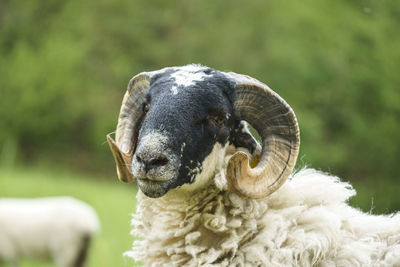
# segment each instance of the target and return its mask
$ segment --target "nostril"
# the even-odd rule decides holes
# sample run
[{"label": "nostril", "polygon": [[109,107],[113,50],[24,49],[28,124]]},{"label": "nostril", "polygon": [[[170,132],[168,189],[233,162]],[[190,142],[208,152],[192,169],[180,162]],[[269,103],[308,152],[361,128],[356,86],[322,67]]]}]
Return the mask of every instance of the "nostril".
[{"label": "nostril", "polygon": [[137,168],[143,168],[146,174],[149,170],[153,169],[156,169],[157,167],[161,167],[168,164],[169,160],[166,156],[162,154],[154,155],[154,153],[151,157],[150,155],[145,153],[146,154],[137,154],[135,155],[135,159],[138,164]]},{"label": "nostril", "polygon": [[166,165],[169,161],[165,156],[161,156],[158,158],[150,160],[149,165],[156,167],[157,166],[162,166]]}]

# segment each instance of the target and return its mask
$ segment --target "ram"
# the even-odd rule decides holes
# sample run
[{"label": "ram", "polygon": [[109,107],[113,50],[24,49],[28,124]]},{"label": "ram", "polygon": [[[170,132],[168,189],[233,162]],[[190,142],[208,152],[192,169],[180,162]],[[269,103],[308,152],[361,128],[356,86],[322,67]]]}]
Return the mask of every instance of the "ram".
[{"label": "ram", "polygon": [[69,197],[49,197],[45,198],[27,199],[5,198],[0,198],[0,267],[2,261],[8,262],[13,266],[18,266],[19,258],[52,259],[60,267],[80,267],[84,265],[90,241],[99,228],[99,224],[97,216],[93,208],[79,200]]},{"label": "ram", "polygon": [[[310,169],[294,172],[300,141],[298,124],[294,113],[288,104],[266,85],[248,76],[232,73],[222,72],[198,65],[189,65],[141,73],[131,79],[122,104],[116,132],[116,142],[108,135],[108,141],[116,162],[119,179],[124,182],[136,181],[139,187],[137,211],[133,219],[133,235],[139,237],[127,255],[147,266],[387,266],[400,265],[400,214],[377,216],[363,213],[347,204],[347,199],[356,194],[351,186],[332,176]],[[246,125],[254,126],[261,138],[261,145],[253,138]]]}]

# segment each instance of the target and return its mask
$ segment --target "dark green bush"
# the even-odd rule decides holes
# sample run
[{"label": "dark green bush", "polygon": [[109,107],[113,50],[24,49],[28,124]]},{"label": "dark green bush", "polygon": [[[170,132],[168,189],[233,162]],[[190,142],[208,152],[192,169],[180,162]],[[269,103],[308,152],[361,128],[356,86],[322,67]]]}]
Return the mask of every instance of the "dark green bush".
[{"label": "dark green bush", "polygon": [[[170,1],[77,1],[33,0],[29,1],[3,0],[0,5],[0,145],[6,158],[11,144],[15,144],[20,159],[76,160],[77,164],[91,170],[102,168],[113,170],[113,163],[104,141],[106,133],[114,130],[120,103],[127,83],[131,76],[141,71],[157,69],[167,66],[191,63],[199,63],[223,70],[230,70],[251,75],[268,84],[291,104],[297,113],[302,132],[301,165],[307,164],[349,179],[377,179],[396,182],[400,169],[397,158],[400,151],[400,77],[398,73],[400,68],[400,5],[397,0],[369,1],[320,1],[316,0],[262,1],[196,1],[192,0]],[[395,205],[400,209],[400,199]]]}]

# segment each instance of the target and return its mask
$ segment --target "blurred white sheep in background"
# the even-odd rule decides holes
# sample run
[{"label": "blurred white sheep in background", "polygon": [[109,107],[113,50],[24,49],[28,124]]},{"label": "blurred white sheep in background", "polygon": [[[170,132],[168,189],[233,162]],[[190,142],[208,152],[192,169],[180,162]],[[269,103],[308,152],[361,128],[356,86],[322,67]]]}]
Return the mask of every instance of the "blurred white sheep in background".
[{"label": "blurred white sheep in background", "polygon": [[18,266],[18,262],[20,258],[51,259],[60,267],[80,267],[84,266],[85,259],[87,254],[91,238],[99,229],[99,223],[97,215],[93,208],[87,204],[71,197],[48,197],[46,198],[28,199],[6,198],[0,198],[0,262],[6,262],[14,266]]}]

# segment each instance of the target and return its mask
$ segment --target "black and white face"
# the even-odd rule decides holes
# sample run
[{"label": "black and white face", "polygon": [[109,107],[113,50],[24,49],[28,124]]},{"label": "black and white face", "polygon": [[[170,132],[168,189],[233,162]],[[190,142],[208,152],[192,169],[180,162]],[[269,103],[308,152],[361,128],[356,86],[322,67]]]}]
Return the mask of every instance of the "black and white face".
[{"label": "black and white face", "polygon": [[213,176],[216,165],[223,158],[226,145],[230,143],[237,146],[243,146],[253,151],[257,144],[247,132],[241,130],[242,124],[235,120],[233,107],[234,97],[233,85],[222,73],[209,68],[190,65],[188,66],[164,70],[152,77],[146,99],[143,104],[143,119],[141,124],[135,153],[132,162],[132,172],[142,192],[149,197],[161,197],[171,189],[187,184],[201,183]]}]

